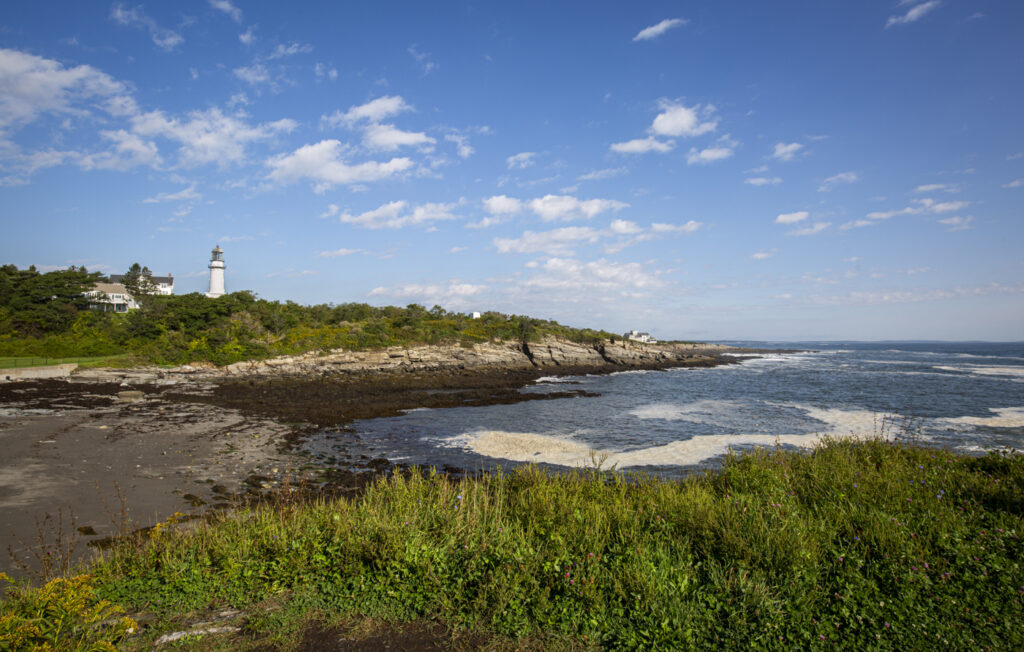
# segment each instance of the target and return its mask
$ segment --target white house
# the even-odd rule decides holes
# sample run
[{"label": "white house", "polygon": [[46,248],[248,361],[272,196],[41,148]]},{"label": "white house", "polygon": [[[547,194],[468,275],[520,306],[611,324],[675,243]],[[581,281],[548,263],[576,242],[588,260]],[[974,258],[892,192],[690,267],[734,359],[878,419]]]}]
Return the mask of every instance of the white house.
[{"label": "white house", "polygon": [[646,332],[640,332],[636,330],[633,330],[623,335],[624,339],[645,343],[654,344],[658,343],[656,339],[650,336],[650,334]]},{"label": "white house", "polygon": [[[96,284],[91,292],[86,293],[90,301],[90,308],[105,312],[125,313],[139,308],[137,301],[132,297],[123,284],[124,275],[114,274],[109,277],[110,281]],[[155,294],[166,295],[174,294],[174,279],[170,273],[165,277],[149,277],[155,287]]]}]

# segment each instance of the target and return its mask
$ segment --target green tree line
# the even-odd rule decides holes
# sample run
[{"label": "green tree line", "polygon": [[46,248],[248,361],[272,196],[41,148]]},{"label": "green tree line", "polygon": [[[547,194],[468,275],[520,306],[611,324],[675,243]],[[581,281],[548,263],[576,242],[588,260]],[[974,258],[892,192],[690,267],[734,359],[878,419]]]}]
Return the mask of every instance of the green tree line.
[{"label": "green tree line", "polygon": [[[219,365],[274,356],[335,349],[362,350],[397,345],[460,343],[464,345],[497,340],[531,342],[550,334],[578,342],[596,343],[614,336],[608,332],[566,327],[557,322],[488,311],[475,320],[468,314],[448,311],[438,305],[428,309],[419,305],[377,307],[362,303],[304,305],[261,299],[246,290],[211,299],[202,294],[162,295],[139,293],[140,309],[120,314],[91,310],[87,293],[105,277],[80,267],[42,273],[32,267],[22,271],[13,265],[0,266],[0,356],[33,356],[62,357],[130,354],[133,362],[163,364],[209,362]],[[149,288],[144,280],[133,287]]]}]

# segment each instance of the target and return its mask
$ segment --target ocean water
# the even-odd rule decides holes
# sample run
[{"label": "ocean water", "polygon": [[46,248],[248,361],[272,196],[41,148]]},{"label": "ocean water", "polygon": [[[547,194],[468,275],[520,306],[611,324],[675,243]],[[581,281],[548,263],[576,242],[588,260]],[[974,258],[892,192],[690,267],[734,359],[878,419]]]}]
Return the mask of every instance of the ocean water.
[{"label": "ocean water", "polygon": [[600,464],[672,476],[716,465],[729,450],[757,446],[811,447],[824,436],[841,437],[911,431],[926,444],[979,453],[992,448],[1024,449],[1024,343],[912,343],[726,342],[746,347],[801,349],[807,352],[736,356],[737,364],[704,369],[681,369],[542,379],[521,391],[532,393],[582,389],[600,396],[533,401],[497,406],[413,410],[397,417],[354,422],[345,432],[325,432],[307,441],[307,451],[324,456],[379,457],[415,465],[485,470],[531,463],[559,468]]}]

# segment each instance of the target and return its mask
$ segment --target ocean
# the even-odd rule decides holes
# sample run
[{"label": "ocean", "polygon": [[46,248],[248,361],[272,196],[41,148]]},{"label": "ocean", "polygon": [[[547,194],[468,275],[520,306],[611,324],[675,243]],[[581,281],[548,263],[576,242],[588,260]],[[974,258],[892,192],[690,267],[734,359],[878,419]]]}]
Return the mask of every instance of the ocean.
[{"label": "ocean", "polygon": [[474,471],[532,463],[553,468],[600,464],[604,468],[677,476],[718,465],[727,452],[761,445],[809,449],[824,436],[839,437],[876,434],[913,436],[925,444],[974,453],[1001,448],[1024,449],[1024,343],[722,342],[731,345],[780,350],[755,356],[736,355],[737,364],[708,368],[624,372],[605,375],[543,378],[521,391],[535,394],[576,388],[597,395],[481,407],[412,410],[396,417],[357,421],[343,432],[324,431],[305,443],[307,451],[324,459],[337,458],[384,457],[393,462],[428,467],[449,466]]}]

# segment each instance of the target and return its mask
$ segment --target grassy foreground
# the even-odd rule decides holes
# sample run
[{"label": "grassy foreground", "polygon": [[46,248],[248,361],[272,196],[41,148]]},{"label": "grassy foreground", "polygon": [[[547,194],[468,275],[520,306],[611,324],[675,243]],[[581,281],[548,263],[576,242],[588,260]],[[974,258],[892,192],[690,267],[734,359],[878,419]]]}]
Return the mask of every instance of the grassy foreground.
[{"label": "grassy foreground", "polygon": [[[489,646],[580,649],[803,648],[895,649],[1024,649],[1024,547],[1021,540],[1024,500],[1024,456],[994,453],[980,458],[876,439],[828,441],[812,454],[765,449],[728,458],[724,469],[675,483],[588,470],[560,475],[529,469],[456,482],[428,472],[381,481],[359,499],[301,505],[288,502],[238,513],[184,532],[160,527],[150,539],[117,548],[82,575],[12,592],[0,608],[0,649],[52,642],[69,649],[87,649],[101,641],[141,650],[197,612],[235,608],[247,613],[241,633],[205,636],[203,649],[292,644],[313,618],[331,625],[368,617],[383,622],[432,621],[485,636]],[[126,614],[156,614],[141,635]]]}]

